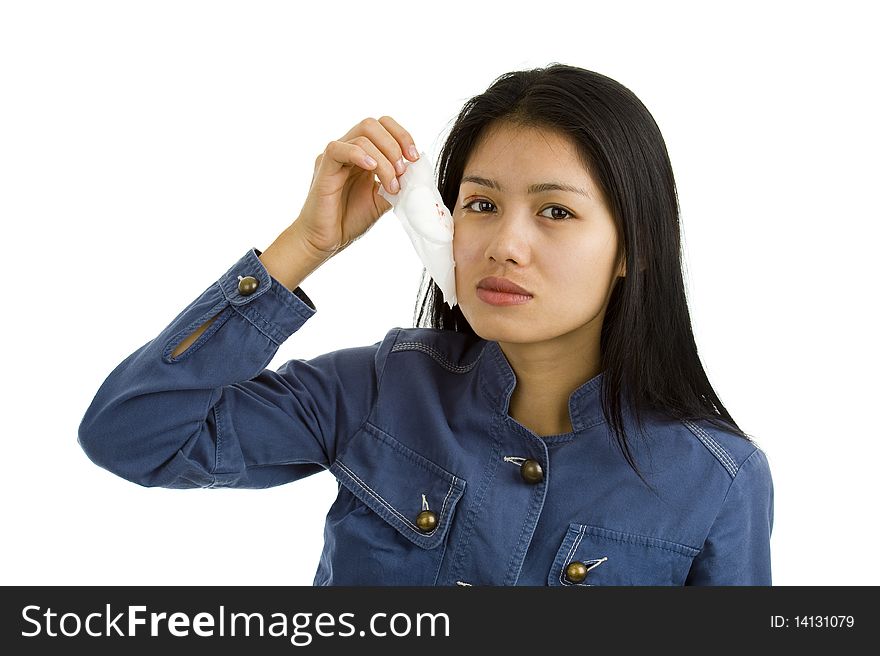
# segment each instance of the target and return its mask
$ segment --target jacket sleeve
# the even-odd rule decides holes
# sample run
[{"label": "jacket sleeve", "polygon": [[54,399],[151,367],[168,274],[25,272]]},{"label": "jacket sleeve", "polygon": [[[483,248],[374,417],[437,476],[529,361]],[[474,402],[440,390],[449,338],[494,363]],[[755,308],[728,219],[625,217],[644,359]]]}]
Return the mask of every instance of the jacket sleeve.
[{"label": "jacket sleeve", "polygon": [[739,467],[730,485],[720,510],[700,552],[694,559],[685,585],[718,586],[745,585],[750,586],[771,586],[771,564],[770,541],[773,526],[774,498],[773,482],[766,456],[762,450],[756,449]]},{"label": "jacket sleeve", "polygon": [[[188,306],[164,330],[121,362],[102,383],[79,425],[78,442],[90,459],[96,464],[129,481],[148,487],[187,488],[264,488],[287,483],[328,468],[336,458],[337,440],[349,436],[366,419],[377,395],[376,361],[379,344],[335,351],[309,360],[290,360],[276,371],[265,369],[282,342],[317,312],[313,303],[298,286],[292,293],[268,273],[258,256],[262,251],[252,249]],[[215,314],[218,319],[185,351],[175,358],[170,355],[182,340]],[[249,294],[239,292],[239,279],[248,275],[258,279],[257,289]]]}]

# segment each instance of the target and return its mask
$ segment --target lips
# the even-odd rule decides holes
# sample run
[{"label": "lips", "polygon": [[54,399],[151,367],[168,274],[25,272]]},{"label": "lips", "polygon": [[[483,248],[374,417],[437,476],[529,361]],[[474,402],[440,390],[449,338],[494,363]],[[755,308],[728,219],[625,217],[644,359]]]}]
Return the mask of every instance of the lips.
[{"label": "lips", "polygon": [[478,288],[514,294],[532,296],[532,294],[520,286],[505,278],[495,277],[488,277],[481,280],[477,285]]}]

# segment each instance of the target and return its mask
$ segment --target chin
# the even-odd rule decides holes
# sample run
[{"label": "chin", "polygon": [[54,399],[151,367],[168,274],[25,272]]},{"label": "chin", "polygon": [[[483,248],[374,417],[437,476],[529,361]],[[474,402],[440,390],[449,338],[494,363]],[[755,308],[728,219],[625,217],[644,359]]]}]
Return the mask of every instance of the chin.
[{"label": "chin", "polygon": [[495,320],[483,318],[475,319],[466,316],[467,321],[476,334],[484,340],[511,343],[529,343],[541,340],[541,336],[536,333],[533,326],[521,318],[505,318],[501,320]]}]

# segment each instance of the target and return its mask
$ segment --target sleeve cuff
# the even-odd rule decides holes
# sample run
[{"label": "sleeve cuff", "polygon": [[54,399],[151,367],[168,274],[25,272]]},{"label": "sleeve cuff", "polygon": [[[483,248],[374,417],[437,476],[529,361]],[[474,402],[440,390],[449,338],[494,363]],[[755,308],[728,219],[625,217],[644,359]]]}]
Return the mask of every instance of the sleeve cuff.
[{"label": "sleeve cuff", "polygon": [[225,298],[232,307],[268,335],[279,344],[292,334],[316,313],[316,306],[300,286],[291,291],[276,279],[271,276],[259,257],[263,251],[252,247],[217,281]]}]

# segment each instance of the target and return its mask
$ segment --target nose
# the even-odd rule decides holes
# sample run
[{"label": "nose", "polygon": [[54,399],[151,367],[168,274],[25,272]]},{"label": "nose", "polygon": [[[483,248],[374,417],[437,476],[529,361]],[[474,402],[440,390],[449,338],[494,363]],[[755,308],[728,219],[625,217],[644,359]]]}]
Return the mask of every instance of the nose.
[{"label": "nose", "polygon": [[528,231],[526,224],[527,217],[520,219],[513,216],[507,216],[496,221],[494,226],[490,228],[493,232],[488,242],[485,254],[487,258],[502,262],[509,261],[515,264],[525,264],[528,260],[530,247],[527,240]]}]

